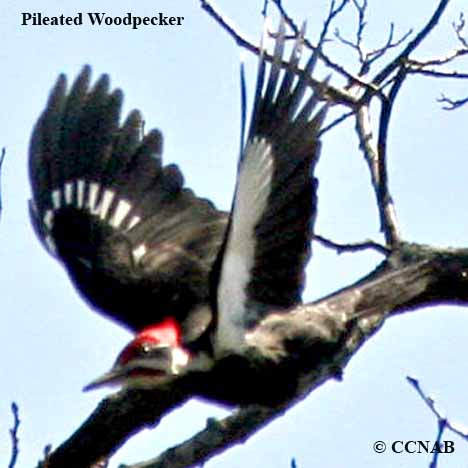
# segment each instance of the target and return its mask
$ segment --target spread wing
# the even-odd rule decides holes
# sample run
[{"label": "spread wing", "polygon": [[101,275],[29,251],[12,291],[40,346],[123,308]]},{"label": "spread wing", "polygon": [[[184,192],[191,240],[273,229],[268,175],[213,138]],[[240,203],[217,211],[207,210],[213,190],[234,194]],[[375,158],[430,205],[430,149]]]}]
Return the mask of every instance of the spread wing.
[{"label": "spread wing", "polygon": [[138,330],[169,315],[184,319],[199,305],[208,302],[208,274],[222,242],[228,215],[217,210],[209,200],[197,198],[192,191],[184,187],[183,176],[176,165],[162,165],[162,134],[156,129],[142,137],[142,117],[138,111],[131,112],[123,124],[119,124],[122,99],[121,90],[110,91],[108,75],[104,75],[90,88],[90,68],[86,65],[68,92],[65,76],[60,76],[50,95],[46,108],[35,126],[30,143],[29,168],[33,196],[30,205],[31,219],[37,235],[49,252],[64,264],[73,282],[82,295],[94,308],[133,330]]},{"label": "spread wing", "polygon": [[292,70],[298,66],[303,33],[296,40],[289,63],[291,67],[280,73],[285,40],[285,28],[282,20],[276,39],[273,62],[267,80],[266,75],[267,64],[263,51],[260,58],[255,98],[248,137],[240,158],[235,195],[225,241],[217,261],[212,280],[217,290],[217,334],[215,347],[226,349],[237,349],[247,328],[257,322],[260,317],[269,311],[287,308],[299,302],[304,285],[304,269],[310,255],[310,244],[316,209],[316,181],[313,176],[313,170],[319,156],[320,144],[317,137],[326,112],[326,106],[313,115],[318,99],[314,93],[306,98],[307,82],[317,58],[317,50],[310,58],[301,77],[297,80]]}]

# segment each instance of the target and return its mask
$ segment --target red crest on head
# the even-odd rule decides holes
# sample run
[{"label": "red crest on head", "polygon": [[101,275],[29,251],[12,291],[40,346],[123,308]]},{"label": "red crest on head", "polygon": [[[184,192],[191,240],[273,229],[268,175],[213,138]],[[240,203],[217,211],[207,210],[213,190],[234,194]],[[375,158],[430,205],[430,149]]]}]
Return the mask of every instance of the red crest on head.
[{"label": "red crest on head", "polygon": [[140,331],[135,337],[122,351],[117,359],[118,364],[123,365],[139,355],[141,355],[142,350],[145,345],[154,346],[160,344],[166,345],[169,347],[176,347],[180,345],[181,332],[179,324],[172,318],[168,318],[157,324],[149,326]]}]

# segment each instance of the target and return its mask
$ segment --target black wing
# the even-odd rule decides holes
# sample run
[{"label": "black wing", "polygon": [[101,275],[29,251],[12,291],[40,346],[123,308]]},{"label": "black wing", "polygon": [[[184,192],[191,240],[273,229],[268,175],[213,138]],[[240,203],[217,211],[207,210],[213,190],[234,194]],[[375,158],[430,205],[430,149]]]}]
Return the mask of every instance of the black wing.
[{"label": "black wing", "polygon": [[196,197],[191,190],[184,188],[183,176],[176,165],[162,166],[162,134],[154,129],[142,138],[142,117],[138,111],[131,112],[123,124],[119,125],[122,97],[121,90],[109,91],[109,77],[105,74],[90,89],[90,68],[85,66],[68,93],[65,76],[60,76],[52,91],[46,108],[35,126],[30,145],[29,167],[33,196],[30,206],[31,217],[36,232],[46,248],[64,264],[73,282],[83,296],[94,308],[133,330],[138,330],[169,315],[184,319],[199,305],[208,302],[208,274],[221,244],[225,229],[227,215],[215,209],[211,202]]},{"label": "black wing", "polygon": [[279,81],[285,38],[284,21],[281,21],[275,45],[274,56],[268,79],[265,78],[267,62],[262,51],[260,59],[254,105],[248,137],[240,159],[232,211],[224,244],[217,261],[212,281],[217,288],[217,346],[223,349],[235,349],[239,346],[246,328],[257,322],[260,317],[269,311],[287,308],[299,302],[304,285],[304,268],[310,256],[310,245],[316,210],[316,181],[313,176],[313,170],[319,156],[320,145],[318,134],[326,112],[326,106],[312,117],[319,98],[313,93],[306,100],[307,81],[314,67],[318,52],[312,55],[300,79],[296,79],[292,70],[298,66],[303,38],[303,31],[294,44],[289,67]]}]

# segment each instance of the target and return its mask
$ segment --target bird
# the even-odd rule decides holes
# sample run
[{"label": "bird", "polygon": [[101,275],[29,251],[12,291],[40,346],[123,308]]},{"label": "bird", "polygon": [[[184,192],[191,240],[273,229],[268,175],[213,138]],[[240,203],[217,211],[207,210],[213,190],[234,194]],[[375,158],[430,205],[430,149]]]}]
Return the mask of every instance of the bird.
[{"label": "bird", "polygon": [[320,133],[328,105],[316,110],[321,94],[309,89],[309,79],[317,62],[319,48],[315,48],[298,78],[295,72],[301,59],[305,25],[294,41],[287,67],[283,65],[286,41],[286,26],[283,18],[275,34],[273,56],[268,60],[265,44],[269,38],[266,28],[262,38],[250,124],[246,135],[245,75],[242,68],[242,108],[241,143],[235,191],[230,212],[219,210],[211,201],[196,196],[185,184],[181,170],[174,164],[164,165],[162,159],[163,136],[156,128],[143,135],[141,113],[135,110],[120,124],[123,93],[118,89],[111,91],[109,75],[103,75],[91,87],[91,67],[85,66],[68,91],[66,76],[60,75],[33,130],[29,152],[29,171],[32,193],[29,205],[34,230],[47,251],[61,262],[82,298],[95,310],[130,330],[135,335],[118,356],[112,369],[86,386],[86,390],[108,385],[149,388],[185,371],[197,355],[209,355],[209,362],[243,351],[246,333],[272,311],[286,311],[300,302],[305,280],[304,269],[311,255],[311,241],[316,212],[317,182],[312,173],[320,155]]}]

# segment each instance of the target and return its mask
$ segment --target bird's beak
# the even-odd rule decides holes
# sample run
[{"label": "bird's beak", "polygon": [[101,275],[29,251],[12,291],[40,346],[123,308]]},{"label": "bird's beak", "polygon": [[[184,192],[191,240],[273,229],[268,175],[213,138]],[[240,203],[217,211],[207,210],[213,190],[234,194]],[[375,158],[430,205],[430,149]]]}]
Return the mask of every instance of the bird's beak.
[{"label": "bird's beak", "polygon": [[94,380],[84,387],[82,391],[87,391],[110,385],[118,385],[130,387],[154,387],[168,381],[169,379],[178,375],[186,368],[190,360],[190,354],[184,349],[180,347],[174,347],[163,346],[154,349],[146,356],[131,361],[122,366],[117,362],[112,369]]},{"label": "bird's beak", "polygon": [[125,374],[120,369],[114,368],[100,376],[92,381],[83,388],[83,391],[87,391],[94,390],[101,387],[109,385],[118,385],[121,381],[122,378]]}]

